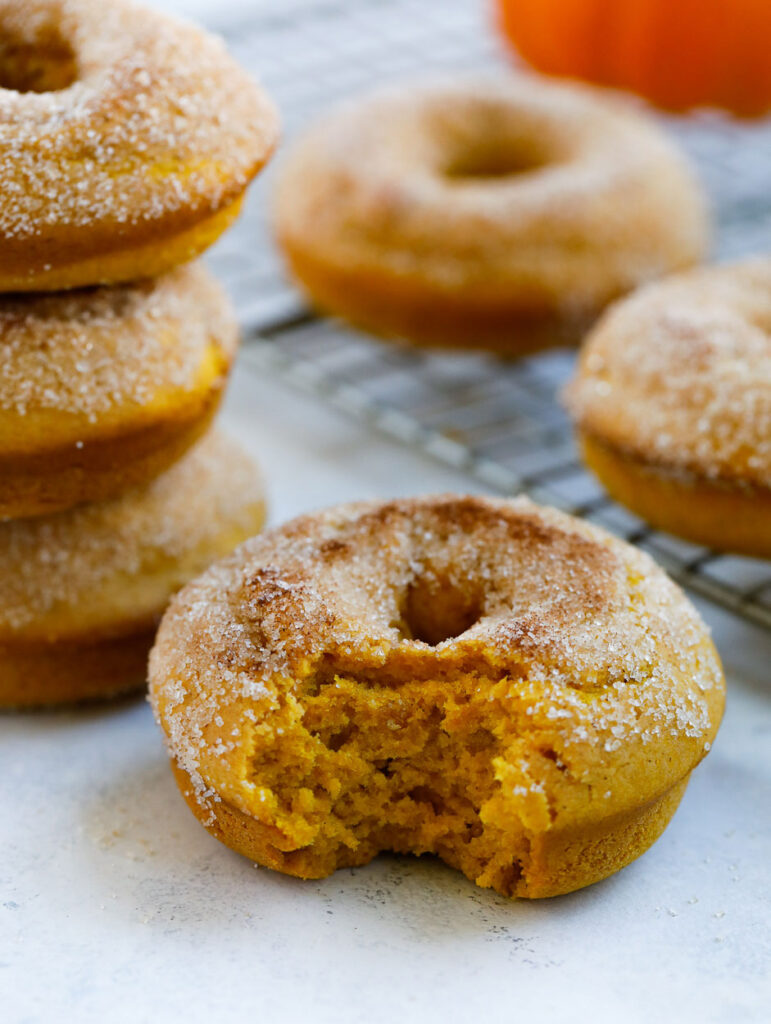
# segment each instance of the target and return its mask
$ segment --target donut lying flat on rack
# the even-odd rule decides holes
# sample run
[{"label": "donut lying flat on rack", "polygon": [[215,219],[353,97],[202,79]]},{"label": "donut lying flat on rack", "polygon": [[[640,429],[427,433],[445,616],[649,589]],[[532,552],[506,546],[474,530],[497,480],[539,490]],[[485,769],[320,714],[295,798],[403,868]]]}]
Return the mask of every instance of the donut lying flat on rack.
[{"label": "donut lying flat on rack", "polygon": [[578,340],[605,304],[647,280],[700,261],[707,247],[708,219],[701,191],[683,158],[658,128],[626,103],[585,87],[557,84],[522,74],[487,80],[456,80],[391,89],[348,105],[320,120],[291,152],[280,175],[275,216],[275,231],[291,271],[313,303],[374,333],[441,347],[483,347],[509,356]]}]

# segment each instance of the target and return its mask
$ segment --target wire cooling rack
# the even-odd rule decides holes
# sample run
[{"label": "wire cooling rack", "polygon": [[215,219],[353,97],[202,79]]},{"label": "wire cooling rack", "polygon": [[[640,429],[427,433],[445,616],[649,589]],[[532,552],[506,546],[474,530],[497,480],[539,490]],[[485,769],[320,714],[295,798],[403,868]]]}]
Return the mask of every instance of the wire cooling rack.
[{"label": "wire cooling rack", "polygon": [[[266,171],[252,191],[243,219],[213,250],[210,261],[235,298],[245,330],[244,363],[252,372],[276,374],[297,386],[313,392],[367,424],[464,471],[491,490],[504,494],[525,493],[599,524],[647,550],[683,585],[752,621],[771,629],[771,563],[717,554],[656,531],[608,499],[593,477],[582,469],[558,395],[572,372],[575,354],[561,350],[507,363],[485,354],[432,354],[377,340],[309,312],[284,276],[271,240],[267,214],[273,169]],[[224,29],[229,45],[239,60],[259,76],[280,106],[285,138],[290,138],[323,108],[381,83],[440,72],[489,71],[505,68],[507,59],[490,26],[488,3],[478,0],[285,0],[279,11],[266,11]],[[738,124],[715,114],[663,121],[696,163],[713,203],[717,223],[716,257],[725,260],[771,249],[771,122]]]}]

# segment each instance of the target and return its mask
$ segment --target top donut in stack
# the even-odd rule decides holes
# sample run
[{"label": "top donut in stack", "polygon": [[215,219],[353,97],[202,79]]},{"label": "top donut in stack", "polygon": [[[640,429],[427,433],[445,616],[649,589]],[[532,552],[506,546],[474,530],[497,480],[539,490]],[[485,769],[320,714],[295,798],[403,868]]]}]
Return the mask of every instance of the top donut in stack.
[{"label": "top donut in stack", "polygon": [[4,198],[0,211],[0,289],[4,291],[46,291],[122,282],[158,275],[202,253],[236,217],[246,187],[271,154],[278,133],[274,106],[215,38],[186,23],[138,7],[123,0],[0,0],[0,168]]}]

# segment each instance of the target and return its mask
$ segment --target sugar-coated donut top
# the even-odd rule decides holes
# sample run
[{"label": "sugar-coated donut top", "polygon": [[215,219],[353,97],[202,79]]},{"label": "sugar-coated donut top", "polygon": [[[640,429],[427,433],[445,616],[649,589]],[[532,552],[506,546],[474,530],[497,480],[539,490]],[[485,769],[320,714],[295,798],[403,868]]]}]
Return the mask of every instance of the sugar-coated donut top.
[{"label": "sugar-coated donut top", "polygon": [[253,463],[233,441],[218,432],[210,433],[170,469],[145,488],[137,488],[112,501],[84,505],[50,516],[0,522],[0,636],[19,634],[32,625],[36,627],[61,606],[74,608],[117,579],[129,579],[156,570],[160,559],[180,560],[227,531],[251,532],[255,506],[264,500],[263,483]]},{"label": "sugar-coated donut top", "polygon": [[213,212],[240,193],[272,149],[276,136],[276,117],[272,105],[243,70],[229,56],[220,41],[186,23],[134,5],[126,0],[0,0],[0,37],[6,45],[0,57],[0,84],[7,85],[8,39],[16,46],[40,47],[45,62],[53,38],[73,52],[75,80],[64,88],[41,92],[0,88],[0,172],[3,182],[3,201],[0,205],[0,237],[24,238],[36,235],[48,225],[116,225],[155,220],[185,208]]},{"label": "sugar-coated donut top", "polygon": [[691,264],[706,248],[707,221],[701,193],[686,164],[656,125],[637,114],[631,104],[585,87],[555,83],[527,74],[510,74],[499,79],[451,80],[384,90],[363,101],[351,102],[319,121],[296,146],[284,164],[277,193],[276,220],[279,237],[289,247],[307,252],[323,263],[419,276],[435,287],[455,290],[473,286],[476,295],[516,286],[533,299],[545,295],[577,310],[668,269]]},{"label": "sugar-coated donut top", "polygon": [[[677,736],[692,746],[690,767],[707,748],[718,723],[722,694],[722,671],[703,624],[683,594],[647,556],[602,531],[528,501],[444,496],[342,506],[297,519],[250,541],[188,586],[174,599],[163,620],[151,659],[151,698],[168,735],[172,753],[193,780],[202,799],[210,796],[207,779],[228,777],[222,764],[239,759],[240,735],[219,733],[220,710],[238,705],[237,718],[268,723],[272,709],[310,685],[333,685],[336,676],[353,678],[363,685],[399,686],[399,679],[451,678],[454,671],[477,674],[482,679],[510,679],[511,703],[530,721],[534,716],[600,758],[644,745],[653,759]],[[410,637],[427,613],[447,618],[443,629],[458,633],[434,644]]]},{"label": "sugar-coated donut top", "polygon": [[567,401],[581,429],[603,441],[663,468],[771,488],[771,258],[765,257],[734,265],[701,269],[652,285],[613,307],[594,330],[583,349],[576,378],[567,391]]},{"label": "sugar-coated donut top", "polygon": [[187,389],[193,386],[209,346],[217,346],[225,363],[229,363],[236,349],[238,333],[234,314],[224,292],[202,264],[187,264],[159,278],[121,286],[86,289],[72,292],[0,296],[0,409],[24,415],[25,411],[51,409],[81,414],[93,422],[106,410],[131,403],[142,404],[164,389]]}]

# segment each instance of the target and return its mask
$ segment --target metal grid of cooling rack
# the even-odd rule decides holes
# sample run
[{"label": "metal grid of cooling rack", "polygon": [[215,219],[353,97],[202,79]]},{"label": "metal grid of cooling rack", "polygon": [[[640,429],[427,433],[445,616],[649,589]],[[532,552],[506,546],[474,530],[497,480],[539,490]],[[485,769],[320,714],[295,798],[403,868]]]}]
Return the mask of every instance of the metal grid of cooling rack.
[{"label": "metal grid of cooling rack", "polygon": [[[267,219],[272,172],[270,168],[253,189],[244,218],[212,251],[210,263],[233,292],[245,330],[244,362],[254,372],[277,374],[390,435],[468,473],[490,489],[507,495],[523,492],[597,523],[648,550],[682,584],[752,621],[771,628],[771,563],[720,555],[657,532],[608,499],[594,479],[582,469],[558,395],[573,370],[574,352],[549,352],[508,364],[481,354],[434,354],[376,340],[309,312],[284,276],[271,242]],[[285,136],[290,138],[323,108],[380,83],[439,72],[487,71],[505,67],[506,58],[489,25],[489,6],[482,0],[287,0],[278,12],[265,12],[224,30],[234,54],[261,78],[281,108]],[[724,260],[771,249],[771,123],[738,124],[713,114],[663,120],[697,165],[715,207],[717,257]]]}]

